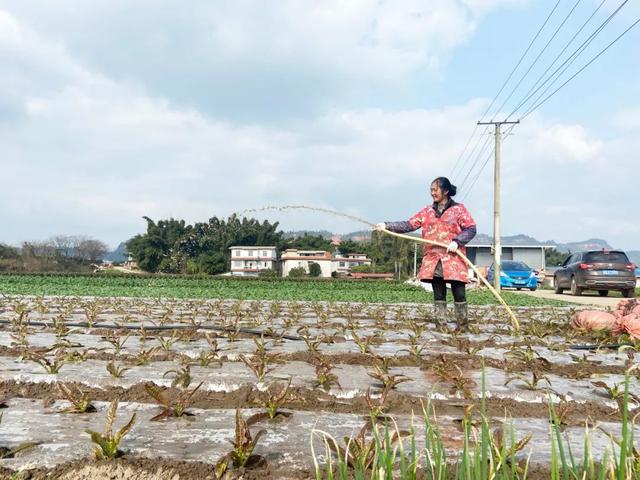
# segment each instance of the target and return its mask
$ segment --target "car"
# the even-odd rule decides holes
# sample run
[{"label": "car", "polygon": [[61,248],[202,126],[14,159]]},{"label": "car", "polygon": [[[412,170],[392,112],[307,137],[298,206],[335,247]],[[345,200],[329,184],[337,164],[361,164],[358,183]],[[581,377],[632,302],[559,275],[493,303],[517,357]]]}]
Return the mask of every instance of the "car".
[{"label": "car", "polygon": [[570,256],[554,274],[554,282],[555,292],[559,294],[563,293],[565,289],[569,289],[572,295],[579,296],[586,290],[597,290],[600,296],[607,296],[610,290],[620,291],[625,298],[635,297],[636,278],[635,273],[636,265],[631,262],[625,252],[617,250],[595,250],[575,253]]},{"label": "car", "polygon": [[[500,283],[500,288],[515,288],[520,291],[523,288],[527,288],[532,291],[536,290],[538,286],[538,279],[535,271],[525,263],[518,261],[506,260],[501,262]],[[493,281],[493,274],[494,270],[493,265],[488,270],[487,275],[487,279],[491,284]]]}]

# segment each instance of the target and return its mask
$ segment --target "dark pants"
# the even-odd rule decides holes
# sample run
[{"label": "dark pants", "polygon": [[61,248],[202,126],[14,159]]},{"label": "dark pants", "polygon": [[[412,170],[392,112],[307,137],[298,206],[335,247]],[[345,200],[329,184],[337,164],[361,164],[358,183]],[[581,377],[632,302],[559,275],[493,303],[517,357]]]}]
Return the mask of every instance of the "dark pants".
[{"label": "dark pants", "polygon": [[[429,281],[432,285],[434,294],[434,301],[446,301],[446,282],[443,277],[443,270],[441,261],[439,261],[434,271],[434,279]],[[466,297],[465,282],[459,281],[451,280],[447,282],[450,283],[455,302],[466,302]]]},{"label": "dark pants", "polygon": [[[446,281],[441,277],[434,277],[431,282],[433,289],[435,301],[446,301]],[[465,282],[452,280],[449,281],[454,299],[455,302],[466,302],[466,293]]]}]

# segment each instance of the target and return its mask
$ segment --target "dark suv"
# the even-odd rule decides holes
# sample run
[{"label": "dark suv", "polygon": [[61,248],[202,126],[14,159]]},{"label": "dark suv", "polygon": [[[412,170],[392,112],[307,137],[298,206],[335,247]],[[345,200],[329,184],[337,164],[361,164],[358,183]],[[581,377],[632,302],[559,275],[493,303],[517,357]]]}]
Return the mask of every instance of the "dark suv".
[{"label": "dark suv", "polygon": [[601,296],[607,296],[610,290],[620,290],[625,298],[634,297],[636,281],[634,264],[630,262],[626,254],[621,251],[611,251],[601,250],[573,253],[555,273],[554,278],[555,292],[561,294],[565,289],[569,289],[573,295],[580,296],[584,290],[597,290]]}]

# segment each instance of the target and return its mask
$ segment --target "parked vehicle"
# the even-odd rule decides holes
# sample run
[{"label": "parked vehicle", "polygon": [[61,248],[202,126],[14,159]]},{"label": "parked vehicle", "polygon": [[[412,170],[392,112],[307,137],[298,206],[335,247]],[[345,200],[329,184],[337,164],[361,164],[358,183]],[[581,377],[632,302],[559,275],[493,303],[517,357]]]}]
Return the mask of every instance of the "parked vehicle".
[{"label": "parked vehicle", "polygon": [[[520,291],[523,288],[527,288],[532,291],[536,291],[538,284],[538,279],[536,273],[533,269],[523,262],[506,260],[501,262],[500,283],[500,288],[515,288]],[[494,276],[494,270],[493,265],[488,269],[487,276],[487,280],[492,283]]]},{"label": "parked vehicle", "polygon": [[636,267],[623,251],[613,251],[602,250],[581,252],[572,254],[554,274],[554,280],[555,292],[561,294],[565,289],[569,289],[573,295],[578,296],[582,294],[584,290],[597,290],[600,296],[607,296],[610,290],[621,291],[624,297],[629,298],[634,296],[636,282],[635,271]]}]

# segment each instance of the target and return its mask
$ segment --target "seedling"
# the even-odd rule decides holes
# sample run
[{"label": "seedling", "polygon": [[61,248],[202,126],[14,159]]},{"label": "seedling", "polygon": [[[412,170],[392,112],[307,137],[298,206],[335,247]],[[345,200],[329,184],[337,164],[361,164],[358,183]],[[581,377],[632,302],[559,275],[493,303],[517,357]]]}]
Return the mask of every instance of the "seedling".
[{"label": "seedling", "polygon": [[106,369],[110,374],[113,378],[119,378],[123,377],[124,374],[129,368],[116,365],[114,361],[112,361],[107,363],[106,368]]},{"label": "seedling", "polygon": [[269,419],[274,419],[279,413],[280,406],[288,400],[294,398],[288,393],[291,385],[291,379],[289,379],[288,383],[278,391],[274,388],[278,385],[275,383],[268,388],[266,393],[267,397],[266,400],[258,400],[258,403],[266,409],[266,412]]},{"label": "seedling", "polygon": [[114,435],[112,431],[114,422],[115,424],[118,401],[113,399],[107,412],[105,420],[105,433],[101,433],[88,429],[84,431],[91,436],[91,441],[97,445],[94,449],[95,458],[99,460],[105,460],[117,458],[125,453],[119,447],[120,442],[124,436],[128,434],[135,422],[136,417],[136,413],[133,414],[128,423],[119,430]]},{"label": "seedling", "polygon": [[475,382],[471,378],[464,375],[462,371],[459,366],[455,365],[454,366],[457,372],[451,374],[451,381],[452,383],[449,394],[454,395],[456,392],[461,391],[465,399],[471,399],[471,392],[470,387],[474,386]]},{"label": "seedling", "polygon": [[371,346],[375,339],[376,341],[376,336],[361,337],[357,334],[355,329],[351,328],[351,335],[354,341],[357,345],[362,353],[371,353]]},{"label": "seedling", "polygon": [[532,438],[532,433],[530,433],[510,447],[503,445],[503,430],[499,428],[496,428],[491,436],[491,444],[496,460],[496,464],[507,463],[514,457],[516,453],[522,451]]},{"label": "seedling", "polygon": [[153,398],[160,404],[162,411],[151,419],[151,421],[158,421],[170,417],[194,416],[194,415],[186,410],[188,407],[193,396],[202,385],[204,382],[199,383],[192,391],[184,390],[180,392],[177,398],[171,399],[167,398],[164,391],[159,389],[155,384],[149,382],[145,384],[145,389],[149,395]]},{"label": "seedling", "polygon": [[[610,388],[605,382],[601,381],[597,381],[595,382],[591,382],[594,386],[602,388],[605,390],[610,399],[619,402],[623,398],[624,394],[624,384],[615,384]],[[635,403],[640,404],[640,398],[636,395],[630,392],[628,392],[629,399],[635,402]]]},{"label": "seedling", "polygon": [[[327,442],[328,446],[335,451],[338,456],[345,459],[348,466],[358,471],[364,472],[370,469],[376,455],[376,438],[381,438],[377,431],[377,426],[373,425],[375,420],[369,419],[365,424],[355,438],[348,437],[344,437],[344,447],[339,447],[332,442]],[[389,434],[389,439],[388,444],[391,445],[400,439],[400,432],[394,431]],[[367,433],[375,429],[376,431],[371,438],[367,438]]]},{"label": "seedling", "polygon": [[204,367],[208,367],[213,362],[219,362],[218,355],[215,351],[210,350],[208,351],[200,351],[196,360],[195,364]]},{"label": "seedling", "polygon": [[[32,442],[26,442],[12,448],[4,447],[0,447],[0,460],[14,458],[16,454],[20,452],[34,447],[38,445],[38,443]],[[3,414],[0,414],[0,425],[2,422]]]},{"label": "seedling", "polygon": [[188,365],[178,370],[173,369],[167,371],[163,373],[163,378],[169,375],[173,375],[174,377],[170,386],[175,387],[188,388],[191,382],[191,378],[190,369],[189,365]]},{"label": "seedling", "polygon": [[297,329],[297,332],[301,337],[307,346],[308,352],[315,354],[320,353],[319,347],[324,341],[324,337],[317,338],[312,336],[309,332],[308,327],[304,326]]},{"label": "seedling", "polygon": [[240,413],[240,409],[236,409],[236,419],[235,438],[233,442],[231,442],[234,448],[231,454],[231,458],[235,467],[244,467],[251,456],[260,437],[267,432],[264,430],[259,430],[253,437],[250,431],[250,421],[245,421]]},{"label": "seedling", "polygon": [[532,391],[537,391],[539,388],[539,383],[544,380],[550,388],[551,384],[549,380],[546,376],[540,376],[536,370],[533,370],[531,380],[528,380],[525,376],[521,374],[517,374],[507,380],[504,385],[506,386],[514,380],[518,380],[522,382],[521,388]]},{"label": "seedling", "polygon": [[86,393],[82,392],[79,387],[67,387],[64,383],[59,383],[58,388],[60,392],[72,405],[64,409],[60,410],[60,413],[92,413],[96,411],[96,409],[91,402],[91,400]]},{"label": "seedling", "polygon": [[158,347],[154,347],[149,349],[144,350],[144,349],[140,350],[134,357],[135,364],[139,366],[145,366],[149,364],[153,356],[158,349]]},{"label": "seedling", "polygon": [[370,412],[370,416],[377,419],[378,418],[384,417],[387,410],[386,404],[386,400],[390,389],[383,389],[380,397],[377,403],[371,396],[371,390],[372,389],[368,388],[365,394],[365,400],[369,408]]},{"label": "seedling", "polygon": [[167,352],[171,351],[172,345],[179,340],[179,336],[175,330],[171,337],[165,337],[161,335],[156,336],[156,340],[159,342],[162,349]]},{"label": "seedling", "polygon": [[324,356],[317,355],[314,360],[316,379],[314,386],[321,386],[325,391],[329,391],[332,385],[334,384],[340,387],[337,375],[330,373],[333,367]]},{"label": "seedling", "polygon": [[392,375],[384,371],[377,365],[375,364],[373,372],[368,372],[369,376],[381,382],[383,389],[395,389],[395,387],[401,383],[406,382],[411,380],[403,374],[396,375]]},{"label": "seedling", "polygon": [[274,367],[268,367],[279,354],[265,354],[267,353],[259,354],[257,353],[250,357],[246,357],[245,355],[239,355],[239,357],[244,364],[254,373],[258,382],[262,381],[267,374],[274,370]]},{"label": "seedling", "polygon": [[109,331],[106,335],[101,338],[111,344],[114,348],[114,352],[116,355],[119,354],[130,336],[130,334],[120,335],[116,332]]},{"label": "seedling", "polygon": [[63,349],[58,349],[55,354],[54,358],[48,358],[43,355],[34,352],[28,353],[27,359],[37,363],[43,367],[48,374],[58,374],[63,365],[67,363],[66,358],[66,351]]}]

